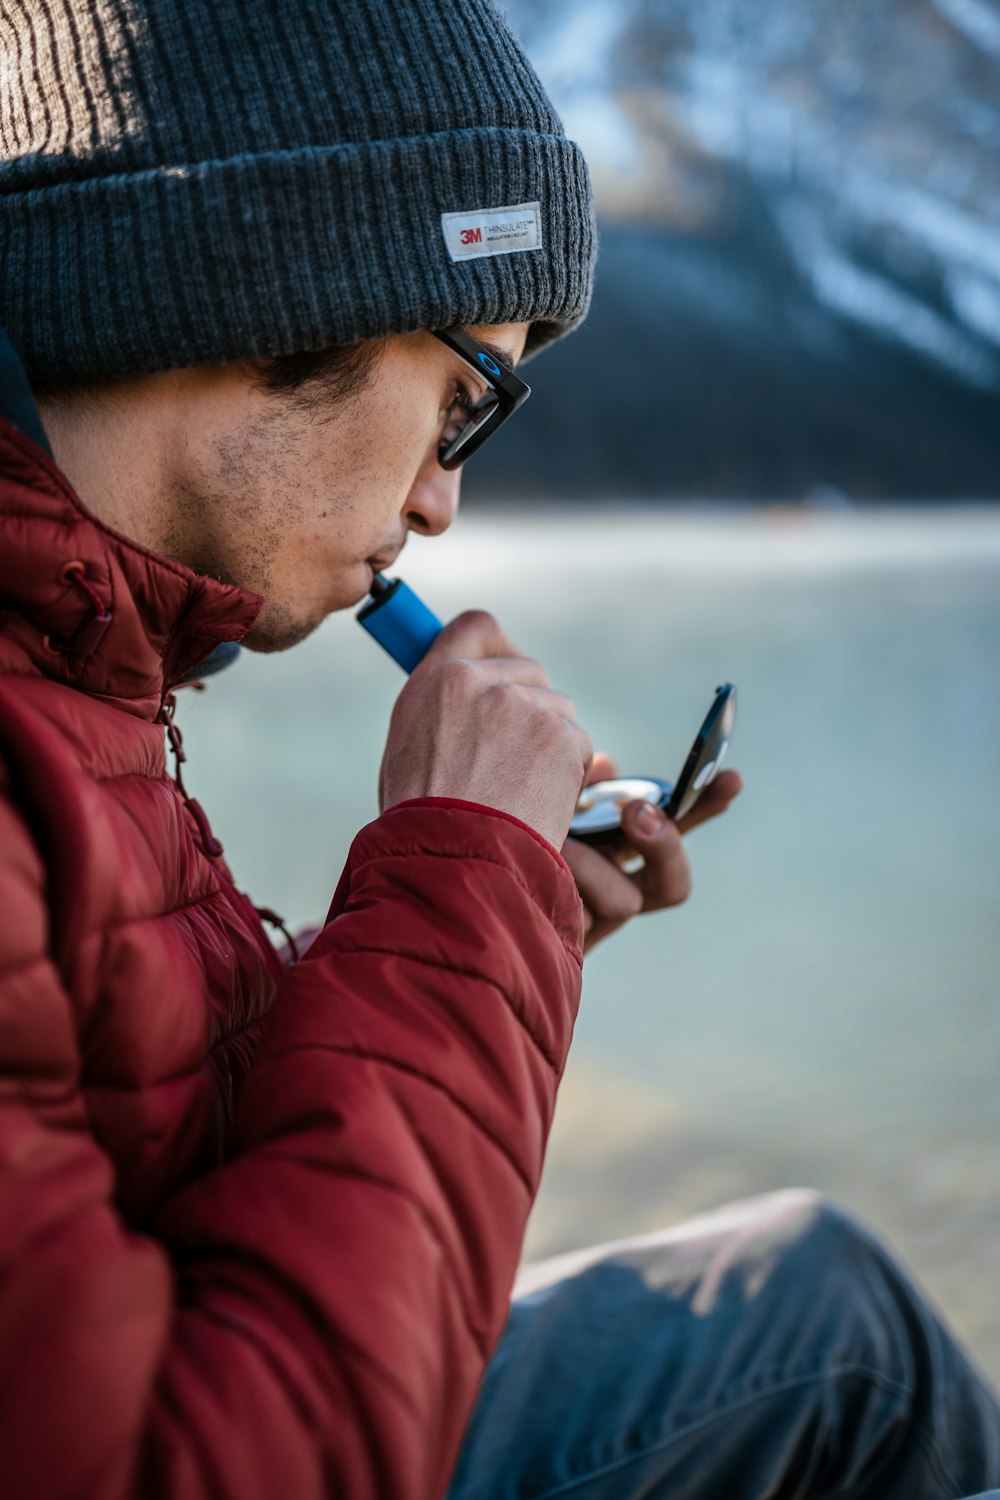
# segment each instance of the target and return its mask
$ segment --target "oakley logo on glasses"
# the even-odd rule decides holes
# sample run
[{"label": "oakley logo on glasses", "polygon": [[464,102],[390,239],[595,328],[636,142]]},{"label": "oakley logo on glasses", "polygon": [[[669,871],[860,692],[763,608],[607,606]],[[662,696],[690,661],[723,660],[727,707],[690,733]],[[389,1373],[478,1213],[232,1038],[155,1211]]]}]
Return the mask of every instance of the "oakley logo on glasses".
[{"label": "oakley logo on glasses", "polygon": [[460,326],[448,330],[431,330],[434,336],[450,348],[473,368],[479,368],[490,386],[479,399],[468,403],[458,400],[458,405],[465,406],[469,420],[460,427],[455,419],[444,428],[438,451],[438,463],[446,470],[457,469],[523,404],[530,394],[530,388],[499,358],[493,356]]}]

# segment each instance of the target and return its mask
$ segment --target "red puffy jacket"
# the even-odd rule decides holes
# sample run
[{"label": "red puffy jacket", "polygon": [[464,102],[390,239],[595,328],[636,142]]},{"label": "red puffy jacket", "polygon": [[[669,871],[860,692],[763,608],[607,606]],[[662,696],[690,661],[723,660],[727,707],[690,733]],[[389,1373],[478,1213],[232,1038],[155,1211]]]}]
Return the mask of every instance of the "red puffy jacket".
[{"label": "red puffy jacket", "polygon": [[171,686],[221,642],[241,637],[260,601],[142,549],[90,516],[42,451],[0,418],[0,1495],[16,1500],[225,1497],[229,1500],[435,1500],[444,1490],[482,1372],[502,1327],[580,990],[581,911],[573,879],[555,851],[523,824],[485,808],[439,800],[401,804],[356,837],[329,921],[303,960],[286,976],[248,899],[234,888],[203,817],[165,772],[165,705]]}]

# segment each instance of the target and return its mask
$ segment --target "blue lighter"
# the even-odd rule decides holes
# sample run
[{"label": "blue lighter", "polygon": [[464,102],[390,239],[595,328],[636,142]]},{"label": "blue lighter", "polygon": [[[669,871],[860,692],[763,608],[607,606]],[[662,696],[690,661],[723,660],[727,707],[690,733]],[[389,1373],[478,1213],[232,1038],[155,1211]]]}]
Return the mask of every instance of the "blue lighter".
[{"label": "blue lighter", "polygon": [[370,598],[357,613],[356,619],[408,674],[419,664],[442,629],[444,624],[401,579],[389,580],[376,573],[372,581]]}]

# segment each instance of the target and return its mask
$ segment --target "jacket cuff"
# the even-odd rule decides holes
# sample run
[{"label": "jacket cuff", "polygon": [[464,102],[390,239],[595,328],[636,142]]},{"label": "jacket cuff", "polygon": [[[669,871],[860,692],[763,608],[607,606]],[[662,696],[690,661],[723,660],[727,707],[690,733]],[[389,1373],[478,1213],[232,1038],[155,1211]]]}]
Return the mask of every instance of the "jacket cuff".
[{"label": "jacket cuff", "polygon": [[364,864],[385,856],[425,853],[492,861],[516,873],[537,906],[545,912],[565,947],[582,963],[583,923],[582,901],[572,871],[557,849],[537,831],[514,816],[497,809],[459,799],[425,797],[394,804],[357,834],[326,920],[337,917],[347,905],[352,875]]},{"label": "jacket cuff", "polygon": [[435,806],[468,810],[507,821],[526,832],[555,858],[560,866],[570,874],[569,868],[558,849],[540,833],[522,820],[502,810],[463,799],[440,797],[411,798],[392,805],[384,811],[389,812],[408,807]]}]

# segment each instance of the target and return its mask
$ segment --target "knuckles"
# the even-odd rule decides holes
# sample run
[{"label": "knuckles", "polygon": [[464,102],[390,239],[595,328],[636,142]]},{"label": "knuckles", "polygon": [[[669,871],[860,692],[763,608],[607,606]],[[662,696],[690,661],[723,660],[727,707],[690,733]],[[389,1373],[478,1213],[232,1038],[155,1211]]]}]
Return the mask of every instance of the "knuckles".
[{"label": "knuckles", "polygon": [[525,663],[531,670],[533,674],[538,680],[537,685],[551,690],[553,686],[550,676],[541,664],[537,660],[530,658],[525,658]]},{"label": "knuckles", "polygon": [[453,658],[440,665],[438,682],[442,713],[448,717],[472,713],[487,721],[492,738],[510,735],[522,746],[531,746],[536,759],[545,756],[564,764],[569,757],[578,766],[581,781],[593,752],[592,742],[584,730],[553,707],[551,702],[537,695],[533,685],[510,681],[491,672],[487,663],[465,658]]},{"label": "knuckles", "polygon": [[453,697],[464,698],[474,696],[482,689],[482,674],[475,661],[467,658],[450,658],[439,666],[438,673],[440,690],[445,697]]},{"label": "knuckles", "polygon": [[[474,654],[474,639],[457,634],[450,649],[473,654],[430,653],[406,682],[395,704],[380,777],[380,806],[407,795],[423,795],[427,786],[480,801],[489,801],[491,793],[505,796],[504,806],[522,807],[524,818],[558,845],[566,835],[558,812],[565,802],[566,826],[594,749],[589,737],[574,721],[575,709],[568,698],[554,693],[540,663],[518,656],[515,662]],[[474,610],[452,623],[477,630],[499,629],[491,614]]]}]

